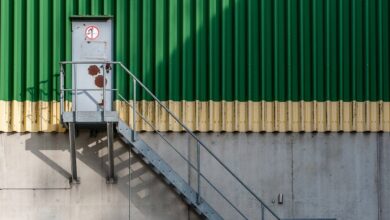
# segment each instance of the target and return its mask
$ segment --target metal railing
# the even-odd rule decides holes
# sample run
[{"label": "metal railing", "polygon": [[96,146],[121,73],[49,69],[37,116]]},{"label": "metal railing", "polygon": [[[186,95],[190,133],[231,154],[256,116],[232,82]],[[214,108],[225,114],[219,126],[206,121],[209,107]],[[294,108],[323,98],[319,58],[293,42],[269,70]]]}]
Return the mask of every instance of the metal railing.
[{"label": "metal railing", "polygon": [[[106,88],[106,84],[103,79],[103,88],[99,89],[90,88],[86,89],[82,89],[78,88],[78,84],[77,77],[72,78],[72,84],[74,85],[74,89],[70,88],[65,88],[65,77],[66,75],[64,66],[67,65],[72,65],[72,69],[75,75],[76,73],[77,75],[77,70],[76,65],[85,64],[102,64],[103,72],[103,78],[106,79],[106,64],[119,64],[119,62],[94,61],[63,61],[61,62],[60,63],[60,108],[61,114],[66,111],[65,110],[65,103],[64,105],[65,97],[65,93],[68,92],[74,93],[77,98],[77,96],[79,91],[85,92],[86,91],[103,91],[103,95],[104,99],[106,97],[106,93],[107,91],[111,91],[115,92],[117,90],[115,89],[108,89]],[[75,100],[72,104],[72,111],[73,111],[77,114],[78,110],[77,109],[77,101]],[[103,111],[106,111],[105,106],[103,101]]]},{"label": "metal railing", "polygon": [[[190,167],[196,171],[197,177],[197,181],[196,185],[197,191],[197,202],[201,204],[201,179],[206,181],[236,212],[245,219],[249,218],[220,190],[201,172],[200,164],[201,164],[200,150],[203,149],[217,161],[239,184],[241,186],[251,195],[260,206],[260,219],[265,220],[266,212],[268,212],[275,220],[281,220],[253,191],[202,142],[180,119],[149,90],[129,69],[120,62],[114,61],[64,61],[60,63],[60,95],[61,115],[65,110],[64,108],[65,92],[74,92],[76,93],[81,90],[83,91],[98,90],[96,89],[68,89],[64,87],[65,79],[65,72],[64,65],[93,64],[102,64],[104,69],[105,64],[117,65],[121,67],[131,78],[133,85],[133,95],[131,102],[118,92],[118,89],[107,89],[105,86],[101,89],[105,95],[106,90],[116,92],[118,97],[128,105],[132,110],[132,128],[134,132],[132,134],[132,140],[136,141],[135,133],[136,129],[136,119],[137,115],[161,137],[181,158],[185,160]],[[177,149],[170,141],[165,138],[162,134],[142,113],[137,110],[137,84],[160,106],[181,126],[182,130],[191,136],[196,142],[196,165],[195,165],[181,153]],[[104,80],[106,75],[103,68]],[[74,80],[75,86],[77,85],[77,80]],[[77,105],[73,108],[77,111]],[[103,111],[107,111],[106,110],[103,105]]]}]

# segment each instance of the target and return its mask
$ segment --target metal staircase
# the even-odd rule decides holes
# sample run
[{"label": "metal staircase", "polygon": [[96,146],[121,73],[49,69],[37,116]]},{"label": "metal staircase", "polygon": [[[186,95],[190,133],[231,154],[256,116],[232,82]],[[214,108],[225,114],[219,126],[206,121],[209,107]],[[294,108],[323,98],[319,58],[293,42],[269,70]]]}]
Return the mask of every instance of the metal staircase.
[{"label": "metal staircase", "polygon": [[[109,169],[107,179],[109,183],[115,183],[113,149],[114,130],[115,128],[121,139],[131,148],[132,152],[144,160],[153,171],[161,176],[163,180],[177,192],[183,199],[188,204],[201,216],[207,219],[213,220],[224,219],[241,219],[282,220],[226,165],[185,125],[133,74],[121,62],[85,61],[65,61],[60,63],[60,89],[61,121],[69,130],[72,176],[72,181],[77,183],[79,182],[77,174],[75,144],[75,124],[81,124],[94,127],[100,125],[105,126],[107,130]],[[69,100],[69,93],[73,99],[75,94],[91,90],[95,91],[98,89],[89,89],[65,88],[66,74],[64,66],[69,65],[84,65],[91,64],[100,65],[105,78],[106,69],[114,65],[123,71],[116,71],[116,74],[125,74],[132,92],[131,98],[126,98],[126,94],[120,94],[119,90],[103,86],[102,91],[106,98],[106,90],[115,93],[117,99],[126,104],[131,110],[131,115],[130,126],[120,118],[117,111],[105,108],[105,101],[100,111],[77,111],[76,102],[71,109],[66,108],[66,100]],[[137,110],[137,96],[138,90],[142,90],[153,99],[155,103],[163,109],[169,116],[196,144],[196,163],[192,161],[187,157],[165,137],[163,133],[150,122],[147,117]],[[137,134],[136,122],[137,118],[149,126],[168,146],[177,156],[183,160],[186,164],[196,174],[195,188],[192,181],[187,181],[171,165]],[[256,208],[250,211],[235,201],[227,194],[227,190],[222,187],[205,173],[205,168],[201,168],[202,160],[201,155],[207,154],[207,160],[212,160],[239,186],[242,191],[247,193]],[[202,185],[206,185],[218,196],[219,202],[211,201],[207,201],[207,193],[202,193]],[[229,213],[221,212],[214,207],[220,206],[222,200],[228,207]],[[316,219],[319,220],[332,220],[330,219]]]},{"label": "metal staircase", "polygon": [[217,220],[219,219],[223,219],[209,204],[202,199],[198,197],[197,192],[177,173],[150,147],[141,139],[132,140],[133,130],[128,127],[127,124],[120,120],[118,124],[117,130],[123,140],[131,146],[133,151],[143,159],[154,171],[162,176],[166,183],[173,187],[175,190],[186,202],[188,204],[195,209],[197,213],[202,215],[209,219]]}]

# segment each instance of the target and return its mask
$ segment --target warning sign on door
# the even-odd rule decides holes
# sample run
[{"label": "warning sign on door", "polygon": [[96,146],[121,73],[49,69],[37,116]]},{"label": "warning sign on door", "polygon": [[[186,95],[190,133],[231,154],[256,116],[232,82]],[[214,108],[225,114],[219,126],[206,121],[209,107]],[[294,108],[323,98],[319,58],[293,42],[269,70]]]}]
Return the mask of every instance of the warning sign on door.
[{"label": "warning sign on door", "polygon": [[96,39],[99,35],[99,29],[95,26],[88,26],[85,31],[85,34],[88,39],[92,40]]}]

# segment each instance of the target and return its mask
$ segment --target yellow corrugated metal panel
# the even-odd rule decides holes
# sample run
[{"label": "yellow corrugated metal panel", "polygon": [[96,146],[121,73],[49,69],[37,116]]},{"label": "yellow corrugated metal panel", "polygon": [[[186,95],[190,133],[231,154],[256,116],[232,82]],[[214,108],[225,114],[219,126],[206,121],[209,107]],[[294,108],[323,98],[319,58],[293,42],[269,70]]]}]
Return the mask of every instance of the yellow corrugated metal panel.
[{"label": "yellow corrugated metal panel", "polygon": [[[224,131],[231,132],[235,131],[242,132],[303,132],[324,132],[331,131],[335,132],[342,131],[348,132],[355,131],[361,132],[368,131],[390,131],[390,102],[384,102],[290,102],[225,102],[202,102],[198,101],[194,102],[182,102],[170,101],[165,103],[190,129],[203,132],[212,131],[217,132]],[[138,110],[155,125],[163,131],[180,131],[180,127],[175,123],[173,118],[169,117],[163,109],[153,102],[147,101],[142,101],[138,103]],[[121,102],[117,102],[117,107],[122,109],[121,116],[123,120],[131,120],[132,116],[130,111]],[[148,131],[152,130],[148,125],[138,120],[137,129]]]},{"label": "yellow corrugated metal panel", "polygon": [[366,103],[362,102],[357,102],[356,105],[356,124],[356,131],[357,131],[361,132],[366,130],[365,113],[366,113],[365,109]]},{"label": "yellow corrugated metal panel", "polygon": [[323,132],[327,130],[326,125],[327,127],[326,116],[326,103],[324,102],[317,102],[316,105],[316,110],[315,114],[316,120],[316,124],[315,130],[319,132]]},{"label": "yellow corrugated metal panel", "polygon": [[[61,132],[65,130],[60,124],[60,106],[59,102],[54,101],[50,102],[41,101],[37,102],[26,101],[22,102],[18,101],[0,101],[0,131],[7,132],[51,132],[56,131]],[[68,109],[70,107],[70,103],[66,103]]]},{"label": "yellow corrugated metal panel", "polygon": [[211,130],[218,132],[222,131],[222,106],[221,108],[222,104],[221,102],[211,102],[210,104],[211,108],[210,111],[210,115],[211,117],[209,121],[210,121]]},{"label": "yellow corrugated metal panel", "polygon": [[[381,131],[390,131],[390,102],[281,102],[214,102],[167,101],[163,102],[192,130],[205,132],[210,131],[218,132],[223,131],[231,132],[235,131],[244,132],[290,132],[310,132],[343,131],[348,132],[355,131],[359,132],[370,131],[374,132]],[[58,102],[0,101],[0,130],[6,132],[39,132],[64,131],[60,124],[60,106]],[[162,131],[180,131],[181,128],[172,117],[168,117],[167,112],[156,103],[152,101],[139,101],[137,105],[137,110],[156,127]],[[116,101],[116,107],[121,118],[128,122],[132,122],[132,112],[124,102]],[[150,126],[138,117],[137,122],[137,130],[151,131]],[[66,109],[71,109],[71,103],[66,102]]]},{"label": "yellow corrugated metal panel", "polygon": [[380,103],[378,102],[370,102],[369,105],[369,111],[370,109],[369,117],[370,117],[368,121],[370,122],[370,126],[369,130],[372,131],[379,131],[380,129],[379,115],[380,113],[379,108],[380,110]]},{"label": "yellow corrugated metal panel", "polygon": [[382,130],[386,131],[390,131],[390,102],[383,102],[382,106],[381,117],[382,120],[381,120],[383,127],[382,125]]}]

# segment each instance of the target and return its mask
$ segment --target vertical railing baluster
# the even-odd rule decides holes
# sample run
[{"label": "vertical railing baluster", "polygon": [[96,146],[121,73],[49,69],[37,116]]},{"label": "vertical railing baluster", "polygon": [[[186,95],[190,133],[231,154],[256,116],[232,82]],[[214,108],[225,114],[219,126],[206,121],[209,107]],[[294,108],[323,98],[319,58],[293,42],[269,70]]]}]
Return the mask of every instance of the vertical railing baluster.
[{"label": "vertical railing baluster", "polygon": [[137,105],[136,100],[136,83],[137,83],[134,77],[133,82],[133,107],[132,111],[133,110],[132,114],[133,120],[133,125],[132,140],[134,143],[135,139],[136,125],[136,109]]},{"label": "vertical railing baluster", "polygon": [[77,98],[78,94],[77,81],[77,64],[73,64],[73,76],[71,76],[75,79],[73,79],[74,85],[74,92],[75,90],[74,101],[72,97],[72,104],[74,107],[74,119],[77,120]]},{"label": "vertical railing baluster", "polygon": [[197,198],[197,203],[200,204],[201,202],[201,194],[200,187],[201,189],[200,185],[201,183],[200,179],[201,177],[200,173],[201,175],[200,166],[200,144],[198,140],[197,143],[197,193],[198,191]]},{"label": "vertical railing baluster", "polygon": [[103,97],[102,101],[103,111],[103,117],[105,117],[106,105],[105,106],[106,98],[106,73],[105,66],[103,63],[102,67],[103,65]]},{"label": "vertical railing baluster", "polygon": [[76,115],[77,110],[76,108],[77,102],[77,75],[76,77],[77,71],[77,64],[72,64],[73,68],[73,73],[72,75],[73,79],[74,93],[74,99],[72,104],[72,108]]},{"label": "vertical railing baluster", "polygon": [[64,88],[65,90],[64,85],[64,71],[63,64],[60,64],[60,104],[61,118],[64,111]]},{"label": "vertical railing baluster", "polygon": [[71,167],[72,173],[71,182],[74,183],[78,183],[77,171],[77,167],[76,150],[75,142],[76,130],[75,124],[76,123],[73,122],[69,123],[69,144],[70,148],[69,149],[71,157]]}]

